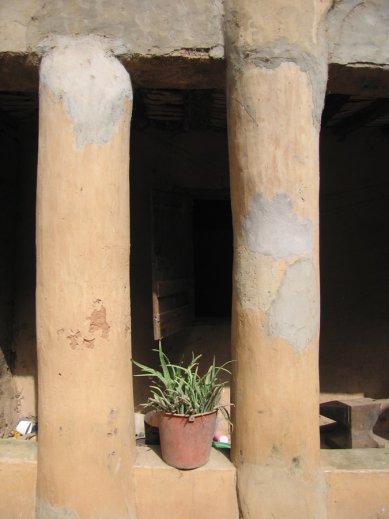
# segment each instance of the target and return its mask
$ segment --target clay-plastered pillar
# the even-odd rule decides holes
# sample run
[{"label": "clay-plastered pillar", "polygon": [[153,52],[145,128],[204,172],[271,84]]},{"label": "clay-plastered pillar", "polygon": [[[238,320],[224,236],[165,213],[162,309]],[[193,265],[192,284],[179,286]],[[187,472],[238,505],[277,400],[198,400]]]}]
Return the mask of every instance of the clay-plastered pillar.
[{"label": "clay-plastered pillar", "polygon": [[319,472],[318,368],[319,312],[320,297],[318,251],[319,127],[326,80],[326,56],[321,39],[320,23],[325,9],[323,2],[311,0],[292,2],[288,0],[236,0],[227,3],[228,101],[228,125],[234,237],[233,310],[232,335],[234,366],[233,389],[235,406],[234,415],[233,459],[238,469],[238,491],[242,518],[318,519],[323,517],[324,503]]},{"label": "clay-plastered pillar", "polygon": [[43,58],[40,71],[40,105],[37,201],[37,325],[39,384],[39,434],[37,519],[129,519],[134,517],[131,494],[131,483],[134,448],[133,408],[130,357],[129,258],[129,126],[132,104],[130,77],[121,65],[104,47],[104,40],[92,37],[57,38]]}]

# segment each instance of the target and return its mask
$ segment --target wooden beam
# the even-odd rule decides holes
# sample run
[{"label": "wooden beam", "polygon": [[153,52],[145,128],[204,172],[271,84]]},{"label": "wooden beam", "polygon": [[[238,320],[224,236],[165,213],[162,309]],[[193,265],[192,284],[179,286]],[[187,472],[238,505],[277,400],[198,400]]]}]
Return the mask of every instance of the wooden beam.
[{"label": "wooden beam", "polygon": [[367,126],[371,122],[383,115],[385,113],[389,111],[389,99],[385,98],[386,99],[377,99],[373,101],[367,106],[340,121],[331,127],[338,132],[345,135],[355,130],[360,127]]},{"label": "wooden beam", "polygon": [[327,92],[333,94],[345,94],[355,96],[377,98],[384,98],[389,97],[389,69],[386,65],[378,66],[363,64],[352,64],[348,65],[338,64],[329,64],[329,73],[327,87]]}]

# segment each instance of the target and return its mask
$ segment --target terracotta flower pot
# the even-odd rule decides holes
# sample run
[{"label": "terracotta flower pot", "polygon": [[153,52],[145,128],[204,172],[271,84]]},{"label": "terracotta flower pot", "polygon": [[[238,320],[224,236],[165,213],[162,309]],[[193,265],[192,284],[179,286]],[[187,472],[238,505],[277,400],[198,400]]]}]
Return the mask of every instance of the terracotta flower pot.
[{"label": "terracotta flower pot", "polygon": [[160,413],[159,422],[159,427],[162,458],[169,465],[179,469],[193,469],[202,466],[208,461],[212,443],[212,439],[215,431],[217,410],[211,412],[189,416],[190,415],[184,415],[165,413]]}]

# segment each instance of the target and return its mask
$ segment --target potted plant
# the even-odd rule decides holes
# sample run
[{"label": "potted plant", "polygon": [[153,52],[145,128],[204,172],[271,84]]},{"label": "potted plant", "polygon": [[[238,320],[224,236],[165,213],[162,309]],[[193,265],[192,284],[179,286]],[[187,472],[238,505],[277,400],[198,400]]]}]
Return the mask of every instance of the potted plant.
[{"label": "potted plant", "polygon": [[134,361],[133,362],[142,372],[136,376],[145,376],[153,378],[153,383],[150,387],[151,394],[144,406],[156,410],[158,414],[158,419],[162,458],[167,464],[180,469],[193,469],[205,464],[209,458],[212,440],[215,431],[217,411],[221,411],[229,422],[229,414],[225,405],[220,405],[221,392],[226,383],[220,380],[220,375],[224,372],[230,373],[225,367],[227,363],[217,367],[214,361],[203,374],[199,373],[199,361],[201,355],[195,356],[192,352],[192,358],[187,366],[172,364],[162,349],[161,340],[157,350],[159,357],[160,371]]}]

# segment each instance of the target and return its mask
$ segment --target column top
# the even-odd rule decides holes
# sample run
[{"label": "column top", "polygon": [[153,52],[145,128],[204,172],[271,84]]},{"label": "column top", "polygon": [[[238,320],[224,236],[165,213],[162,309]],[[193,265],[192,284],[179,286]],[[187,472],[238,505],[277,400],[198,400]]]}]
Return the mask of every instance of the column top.
[{"label": "column top", "polygon": [[125,99],[133,100],[132,90],[130,78],[126,70],[121,64],[111,53],[109,49],[109,41],[104,38],[93,36],[60,36],[50,39],[50,47],[46,44],[47,51],[42,60],[40,70],[40,88],[48,88],[54,96],[62,100],[65,110],[74,124],[78,149],[86,144],[101,144],[109,141],[119,121],[125,106]]}]

